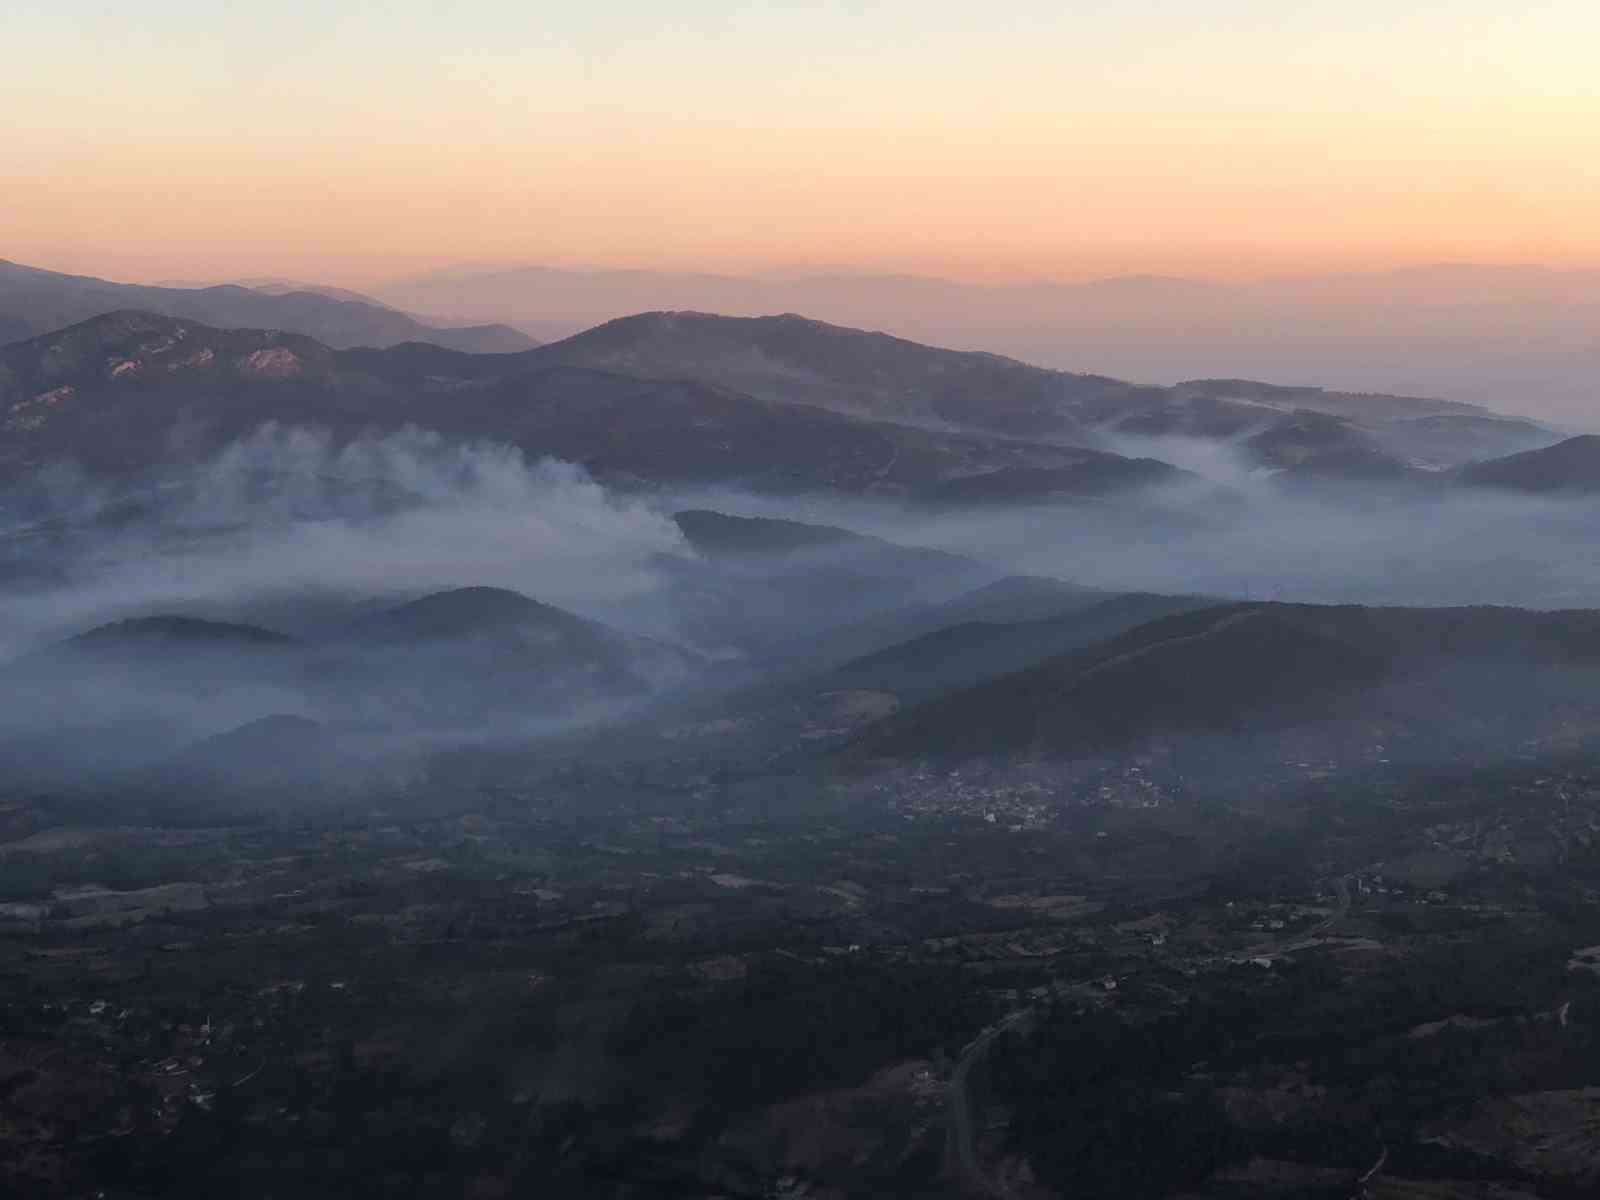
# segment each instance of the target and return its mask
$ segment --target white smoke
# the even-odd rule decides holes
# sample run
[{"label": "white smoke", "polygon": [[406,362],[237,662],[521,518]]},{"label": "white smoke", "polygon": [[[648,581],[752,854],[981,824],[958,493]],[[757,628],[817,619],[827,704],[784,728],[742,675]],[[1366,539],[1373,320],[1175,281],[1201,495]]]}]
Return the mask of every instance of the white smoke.
[{"label": "white smoke", "polygon": [[[639,500],[620,498],[599,485],[580,467],[548,459],[530,462],[514,446],[457,441],[415,428],[340,444],[320,430],[269,425],[226,448],[203,469],[145,492],[146,516],[119,531],[80,535],[62,556],[68,583],[9,594],[0,604],[0,651],[14,651],[115,618],[157,612],[236,618],[272,609],[273,597],[283,598],[285,611],[338,612],[337,601],[371,604],[457,586],[487,585],[511,588],[550,604],[604,619],[656,585],[655,557],[687,551],[672,519]],[[304,602],[319,595],[329,602],[324,610]]]}]

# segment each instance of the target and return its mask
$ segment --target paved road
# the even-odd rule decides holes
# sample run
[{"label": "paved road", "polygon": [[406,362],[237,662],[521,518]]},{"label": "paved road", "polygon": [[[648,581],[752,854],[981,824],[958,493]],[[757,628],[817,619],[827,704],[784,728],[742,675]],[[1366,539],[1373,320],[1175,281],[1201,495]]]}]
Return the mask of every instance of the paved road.
[{"label": "paved road", "polygon": [[969,1078],[971,1069],[987,1052],[994,1040],[1002,1034],[1018,1027],[1035,1015],[1035,1009],[1030,1006],[1008,1015],[977,1038],[966,1048],[953,1071],[947,1095],[951,1134],[959,1167],[972,1184],[988,1195],[1004,1198],[1009,1194],[1003,1186],[985,1176],[977,1159]]}]

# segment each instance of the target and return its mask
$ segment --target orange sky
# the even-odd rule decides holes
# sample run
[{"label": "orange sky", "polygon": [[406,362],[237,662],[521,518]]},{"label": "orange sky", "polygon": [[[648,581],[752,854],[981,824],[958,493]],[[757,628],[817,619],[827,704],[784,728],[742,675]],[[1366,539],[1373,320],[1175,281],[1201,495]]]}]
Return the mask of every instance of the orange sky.
[{"label": "orange sky", "polygon": [[231,13],[191,0],[136,7],[89,0],[24,1],[6,25],[7,69],[0,77],[0,258],[127,279],[284,275],[356,284],[457,262],[537,262],[741,271],[815,266],[905,270],[988,279],[1158,271],[1233,276],[1463,259],[1600,266],[1600,5],[1588,0],[1504,3],[1446,0],[1407,6],[1356,0],[1335,6],[1284,0],[1019,0],[996,13],[956,0],[828,0],[782,7],[690,0],[671,6],[609,0],[572,12],[483,0],[351,0],[330,17],[313,0],[285,0],[259,13]]}]

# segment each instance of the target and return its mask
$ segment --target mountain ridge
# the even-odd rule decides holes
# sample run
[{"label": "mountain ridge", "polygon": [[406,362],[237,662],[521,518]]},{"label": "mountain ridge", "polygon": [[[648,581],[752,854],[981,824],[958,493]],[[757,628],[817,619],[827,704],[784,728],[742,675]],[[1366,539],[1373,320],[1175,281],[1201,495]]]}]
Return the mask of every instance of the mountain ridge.
[{"label": "mountain ridge", "polygon": [[1514,673],[1590,666],[1600,662],[1600,611],[1539,611],[1501,607],[1413,608],[1234,602],[1163,616],[1098,643],[912,708],[866,731],[850,752],[866,758],[927,754],[956,756],[1026,750],[1083,755],[1167,734],[1258,731],[1328,720],[1383,716],[1380,688],[1456,667],[1483,671],[1473,686],[1433,691],[1428,700],[1438,714],[1424,716],[1444,726],[1452,714],[1487,698],[1491,711],[1501,711]]},{"label": "mountain ridge", "polygon": [[110,473],[152,468],[166,461],[176,444],[169,435],[182,427],[191,456],[218,447],[268,422],[323,427],[342,437],[415,425],[451,436],[513,444],[528,454],[576,461],[616,483],[717,482],[774,490],[872,491],[912,497],[931,495],[947,480],[1031,467],[1086,474],[1096,495],[1157,482],[1198,482],[1178,469],[1081,446],[1032,442],[974,432],[944,432],[749,396],[714,381],[641,379],[539,353],[473,356],[412,343],[388,350],[334,350],[312,339],[271,330],[221,330],[151,313],[116,312],[0,350],[0,466],[12,474],[64,457]]},{"label": "mountain ridge", "polygon": [[[982,350],[953,350],[886,333],[847,327],[792,313],[749,317],[660,309],[621,317],[517,356],[521,363],[557,361],[658,379],[697,379],[764,399],[913,425],[1059,443],[1137,455],[1120,443],[1127,435],[1157,437],[1175,434],[1242,443],[1239,451],[1264,469],[1284,467],[1276,448],[1257,447],[1261,436],[1292,440],[1295,425],[1317,427],[1288,466],[1315,474],[1400,475],[1418,465],[1436,468],[1460,465],[1463,454],[1477,457],[1546,445],[1561,436],[1538,425],[1462,402],[1230,379],[1196,380],[1166,388],[1051,368]],[[1467,442],[1452,426],[1414,424],[1427,419],[1485,422]]]},{"label": "mountain ridge", "polygon": [[[1463,461],[1546,447],[1561,435],[1529,423],[1452,409],[1418,418],[1404,398],[1350,396],[1229,379],[1166,390],[1059,372],[980,352],[953,351],[793,316],[745,319],[703,314],[641,313],[559,343],[510,354],[472,354],[424,343],[338,350],[303,335],[271,330],[221,329],[158,314],[120,310],[0,350],[0,463],[15,469],[56,455],[113,467],[157,454],[151,421],[245,433],[252,421],[388,429],[411,423],[450,435],[509,442],[529,453],[575,460],[617,482],[714,482],[781,491],[868,491],[942,505],[1082,502],[1200,480],[1167,458],[1171,437],[1210,445],[1241,467],[1287,484],[1355,482],[1434,486]],[[1299,407],[1309,397],[1329,397],[1348,414]],[[1382,416],[1388,398],[1403,406],[1400,416]]]},{"label": "mountain ridge", "polygon": [[1163,384],[1208,377],[1318,382],[1345,392],[1437,396],[1502,410],[1512,397],[1545,420],[1592,424],[1593,317],[1600,308],[1600,271],[1443,263],[1385,271],[1231,280],[1140,276],[1082,281],[971,282],[890,274],[807,272],[769,278],[653,271],[559,269],[539,266],[466,269],[375,285],[376,294],[416,311],[536,325],[564,324],[568,333],[633,312],[652,309],[705,310],[744,315],[798,311],[844,325],[885,328],[898,335],[936,344],[984,348],[1048,366]]},{"label": "mountain ridge", "polygon": [[216,326],[276,328],[317,338],[330,346],[385,345],[420,339],[469,351],[512,351],[533,347],[534,340],[507,325],[497,323],[459,328],[435,327],[372,298],[319,290],[258,290],[233,283],[193,288],[119,283],[91,276],[67,275],[0,259],[0,336],[22,330],[21,337],[0,337],[0,343],[50,333],[110,311],[129,310],[149,311]]},{"label": "mountain ridge", "polygon": [[1600,435],[1578,435],[1553,445],[1521,452],[1464,466],[1455,473],[1457,481],[1468,485],[1540,495],[1590,495],[1600,492]]}]

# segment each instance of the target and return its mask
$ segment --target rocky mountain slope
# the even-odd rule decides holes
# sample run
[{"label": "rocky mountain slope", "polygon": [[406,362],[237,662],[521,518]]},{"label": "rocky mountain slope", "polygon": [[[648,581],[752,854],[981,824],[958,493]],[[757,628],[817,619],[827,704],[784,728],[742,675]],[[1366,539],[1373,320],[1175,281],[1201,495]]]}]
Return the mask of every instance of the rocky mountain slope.
[{"label": "rocky mountain slope", "polygon": [[550,361],[546,355],[466,355],[414,344],[383,350],[338,351],[302,336],[269,331],[223,330],[148,313],[118,312],[0,350],[0,476],[67,458],[101,474],[126,474],[203,455],[266,422],[315,425],[343,436],[413,425],[454,436],[513,444],[529,455],[570,459],[618,483],[719,482],[776,490],[826,489],[935,499],[955,481],[985,480],[1010,497],[1052,493],[1107,495],[1156,483],[1182,483],[1184,473],[1166,464],[1094,449],[967,432],[939,431],[745,395],[714,382],[648,379]]},{"label": "rocky mountain slope", "polygon": [[1465,459],[1544,447],[1559,434],[1462,405],[1400,397],[1360,396],[1226,380],[1153,388],[1038,368],[992,355],[951,351],[790,316],[749,319],[678,313],[643,313],[550,345],[510,354],[470,354],[422,343],[342,350],[292,333],[215,327],[149,312],[118,311],[0,350],[0,462],[18,467],[66,455],[100,470],[131,470],[154,461],[154,440],[180,424],[198,447],[262,422],[312,422],[335,430],[412,424],[578,461],[619,482],[719,482],[790,491],[816,489],[871,492],[951,505],[1094,499],[1182,481],[1198,447],[1231,478],[1243,471],[1293,480],[1431,484]]}]

